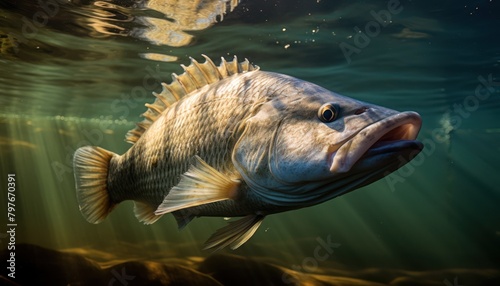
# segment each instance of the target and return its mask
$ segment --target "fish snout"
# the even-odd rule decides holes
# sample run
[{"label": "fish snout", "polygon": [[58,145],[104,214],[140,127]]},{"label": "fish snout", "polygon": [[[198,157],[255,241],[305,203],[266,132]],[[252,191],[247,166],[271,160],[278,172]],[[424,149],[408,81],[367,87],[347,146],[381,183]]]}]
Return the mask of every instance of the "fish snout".
[{"label": "fish snout", "polygon": [[[402,112],[390,116],[375,122],[363,128],[354,136],[343,144],[332,156],[331,161],[330,172],[335,173],[344,173],[349,171],[355,163],[371,149],[377,150],[378,153],[387,152],[396,152],[399,147],[401,150],[414,147],[421,150],[423,146],[421,143],[415,140],[421,127],[422,121],[420,115],[415,112]],[[407,141],[414,141],[412,145]],[[409,144],[401,144],[401,142],[406,142]]]}]

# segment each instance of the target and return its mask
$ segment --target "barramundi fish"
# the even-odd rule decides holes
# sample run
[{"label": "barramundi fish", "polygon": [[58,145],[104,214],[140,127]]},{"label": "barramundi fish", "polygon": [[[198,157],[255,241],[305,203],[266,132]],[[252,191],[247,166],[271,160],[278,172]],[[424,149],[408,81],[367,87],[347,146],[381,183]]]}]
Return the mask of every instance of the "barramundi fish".
[{"label": "barramundi fish", "polygon": [[396,170],[418,154],[424,146],[416,139],[421,126],[421,118],[416,112],[401,112],[339,95],[312,83],[282,74],[262,71],[247,60],[239,62],[236,57],[230,62],[223,58],[217,67],[210,58],[204,55],[205,61],[201,63],[193,59],[180,76],[173,74],[171,84],[162,84],[163,88],[143,115],[144,120],[126,135],[126,141],[134,145],[124,154],[119,155],[98,147],[86,146],[78,149],[74,155],[74,166],[77,198],[82,215],[91,223],[99,223],[122,201],[133,200],[135,214],[139,221],[152,224],[165,214],[172,213],[181,229],[194,218],[202,216],[243,217],[217,230],[205,244],[205,249],[238,248],[252,236],[267,215],[316,205],[378,180]]}]

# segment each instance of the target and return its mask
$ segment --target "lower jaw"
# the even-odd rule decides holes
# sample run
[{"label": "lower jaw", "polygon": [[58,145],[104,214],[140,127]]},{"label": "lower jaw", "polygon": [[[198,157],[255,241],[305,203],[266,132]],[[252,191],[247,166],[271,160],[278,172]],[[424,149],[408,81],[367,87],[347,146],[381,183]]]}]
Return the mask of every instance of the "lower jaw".
[{"label": "lower jaw", "polygon": [[[376,143],[372,146],[351,166],[340,165],[335,168],[337,169],[341,169],[345,171],[336,171],[339,173],[349,173],[354,168],[359,165],[366,165],[366,161],[372,161],[381,160],[382,157],[390,161],[390,158],[397,158],[402,157],[407,159],[407,161],[412,159],[423,149],[423,145],[421,142],[414,140],[400,140],[396,141],[381,141]],[[328,162],[331,171],[332,170],[335,157],[335,153],[329,155]]]},{"label": "lower jaw", "polygon": [[352,166],[351,171],[359,170],[360,171],[385,167],[394,166],[385,171],[391,173],[398,169],[409,162],[419,154],[423,150],[423,145],[421,142],[414,140],[402,140],[395,142],[381,142],[374,145]]}]

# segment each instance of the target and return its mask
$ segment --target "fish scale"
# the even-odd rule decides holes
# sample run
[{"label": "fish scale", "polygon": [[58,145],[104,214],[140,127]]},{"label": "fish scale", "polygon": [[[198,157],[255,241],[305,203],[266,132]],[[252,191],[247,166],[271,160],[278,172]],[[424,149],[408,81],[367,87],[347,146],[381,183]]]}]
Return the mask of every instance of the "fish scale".
[{"label": "fish scale", "polygon": [[222,58],[218,67],[205,55],[205,62],[199,63],[192,58],[189,66],[182,66],[184,73],[180,75],[173,74],[171,84],[162,84],[163,88],[143,115],[144,120],[126,134],[126,141],[134,144],[125,154],[119,155],[98,147],[86,146],[78,149],[74,156],[74,163],[77,197],[81,212],[89,222],[99,223],[123,200],[133,200],[136,218],[147,224],[155,223],[163,214],[172,213],[180,228],[184,227],[196,216],[244,217],[216,231],[206,242],[205,247],[216,250],[226,247],[237,248],[250,239],[267,215],[318,204],[375,181],[401,167],[401,155],[409,161],[422,150],[422,144],[415,140],[421,125],[420,116],[413,112],[399,112],[339,95],[313,84],[285,75],[262,71],[247,60],[239,63],[236,57],[229,62]]},{"label": "fish scale", "polygon": [[[249,112],[251,105],[241,103],[241,98],[230,93],[218,94],[211,92],[192,95],[187,99],[178,103],[174,108],[165,111],[164,117],[169,119],[151,126],[147,133],[143,134],[135,144],[137,146],[120,158],[114,157],[111,161],[118,160],[122,162],[135,161],[134,166],[149,166],[148,170],[136,170],[131,172],[148,174],[145,176],[140,176],[132,183],[113,185],[113,189],[120,189],[121,196],[113,196],[114,201],[132,200],[140,201],[157,206],[161,204],[170,189],[179,183],[180,177],[188,168],[193,156],[197,155],[218,171],[233,177],[236,172],[231,162],[231,150],[237,138],[233,135],[245,114]],[[119,174],[114,175],[114,171],[111,167],[109,171],[117,182],[124,181]],[[155,168],[151,168],[151,158],[155,158],[159,162]],[[175,150],[175,152],[163,152],[158,150]],[[127,171],[122,174],[126,176],[132,171]],[[166,180],[157,180],[162,177],[167,178]],[[203,100],[198,99],[203,96]]]}]

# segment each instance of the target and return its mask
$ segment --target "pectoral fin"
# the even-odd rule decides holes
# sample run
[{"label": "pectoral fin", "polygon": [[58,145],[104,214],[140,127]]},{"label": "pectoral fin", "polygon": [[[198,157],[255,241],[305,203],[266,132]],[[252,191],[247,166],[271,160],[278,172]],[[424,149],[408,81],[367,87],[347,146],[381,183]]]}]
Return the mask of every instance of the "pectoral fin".
[{"label": "pectoral fin", "polygon": [[248,215],[243,218],[233,222],[231,222],[227,225],[217,230],[205,243],[204,249],[213,249],[217,251],[228,246],[232,249],[236,249],[249,240],[256,231],[261,224],[264,218],[264,215]]},{"label": "pectoral fin", "polygon": [[187,172],[182,175],[179,183],[174,187],[170,191],[162,203],[155,212],[156,215],[159,215],[187,208],[215,202],[230,199],[236,198],[238,189],[241,181],[229,178],[204,162],[200,157],[195,156],[195,162],[190,167]]}]

